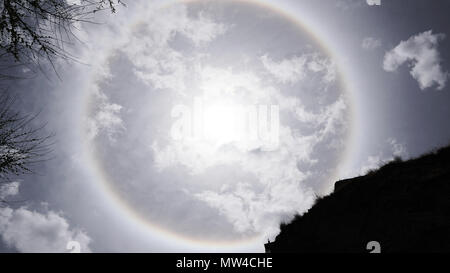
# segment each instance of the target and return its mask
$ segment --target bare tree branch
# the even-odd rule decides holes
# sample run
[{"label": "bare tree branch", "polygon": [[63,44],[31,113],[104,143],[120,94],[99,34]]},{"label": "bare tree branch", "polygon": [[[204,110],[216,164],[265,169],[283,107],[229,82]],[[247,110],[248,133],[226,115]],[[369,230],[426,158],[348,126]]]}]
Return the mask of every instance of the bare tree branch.
[{"label": "bare tree branch", "polygon": [[[92,17],[96,12],[108,9],[112,12],[116,12],[116,6],[123,3],[119,0],[78,0],[78,3],[69,3],[65,0],[0,0],[0,60],[11,59],[15,62],[39,69],[40,62],[44,60],[50,64],[55,72],[54,60],[59,59],[73,60],[77,59],[66,50],[66,45],[72,44],[75,37],[73,31],[75,23],[80,22],[93,22]],[[1,73],[1,64],[0,66],[0,78],[9,75],[6,73]]]},{"label": "bare tree branch", "polygon": [[28,116],[23,116],[17,111],[13,110],[14,100],[5,94],[0,97],[0,182],[9,181],[11,176],[17,176],[23,174],[33,173],[33,165],[48,159],[51,144],[50,141],[52,135],[43,135],[45,124],[37,127],[33,123],[38,115]]}]

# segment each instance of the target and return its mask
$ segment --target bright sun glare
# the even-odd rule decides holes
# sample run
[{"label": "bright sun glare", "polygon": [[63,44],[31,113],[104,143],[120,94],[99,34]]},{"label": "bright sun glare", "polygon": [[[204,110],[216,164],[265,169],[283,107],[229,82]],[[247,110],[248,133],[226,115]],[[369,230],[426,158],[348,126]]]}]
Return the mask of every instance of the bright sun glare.
[{"label": "bright sun glare", "polygon": [[204,125],[203,127],[205,139],[212,141],[218,144],[223,144],[231,142],[236,140],[240,137],[238,127],[237,129],[236,108],[238,107],[231,105],[211,105],[206,107],[203,115]]}]

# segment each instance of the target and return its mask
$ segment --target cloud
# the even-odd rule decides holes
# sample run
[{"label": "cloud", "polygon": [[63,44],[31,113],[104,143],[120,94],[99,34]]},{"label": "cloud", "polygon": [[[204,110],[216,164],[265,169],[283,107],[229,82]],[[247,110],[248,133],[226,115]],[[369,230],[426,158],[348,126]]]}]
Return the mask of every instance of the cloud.
[{"label": "cloud", "polygon": [[408,152],[404,143],[399,143],[397,139],[393,138],[389,138],[386,142],[389,146],[389,152],[384,154],[381,150],[378,154],[369,156],[365,163],[361,166],[359,171],[359,175],[365,175],[368,171],[377,169],[384,164],[390,161],[394,160],[395,157],[400,157],[404,159],[408,157]]},{"label": "cloud", "polygon": [[279,223],[291,221],[293,216],[298,213],[302,213],[312,206],[315,196],[311,190],[304,190],[298,184],[291,180],[290,183],[274,183],[273,187],[266,187],[263,192],[259,193],[255,191],[252,185],[245,183],[238,183],[233,190],[227,189],[220,192],[206,191],[196,194],[197,197],[217,209],[232,223],[236,231],[243,233],[250,231],[255,232],[262,232],[272,240],[274,235],[279,234]]},{"label": "cloud", "polygon": [[[298,169],[299,165],[313,166],[322,163],[322,158],[314,158],[315,148],[328,142],[330,149],[332,140],[339,139],[345,126],[345,114],[348,107],[343,97],[338,97],[333,101],[319,107],[313,112],[305,107],[297,97],[286,95],[273,86],[267,84],[257,75],[248,71],[238,73],[228,69],[215,68],[207,66],[200,70],[201,89],[206,100],[213,100],[225,95],[235,98],[242,94],[241,90],[246,90],[245,95],[237,101],[267,101],[280,106],[280,111],[291,115],[293,119],[313,129],[311,133],[300,132],[293,128],[292,124],[280,124],[279,146],[274,150],[266,151],[262,143],[232,143],[220,146],[190,139],[170,142],[166,145],[161,145],[155,140],[151,145],[154,163],[159,171],[178,166],[186,167],[190,175],[202,175],[211,167],[233,164],[249,176],[248,180],[243,180],[228,186],[222,191],[203,190],[189,194],[215,208],[230,222],[236,231],[243,234],[250,233],[261,233],[271,238],[277,234],[280,222],[288,221],[296,214],[301,214],[312,205],[314,198],[314,191],[319,189],[323,182],[317,182],[317,172]],[[321,58],[310,58],[305,66],[311,73],[321,73],[321,79],[327,75]],[[305,185],[306,179],[312,179],[317,185]],[[325,85],[324,80],[318,80],[318,86]]]},{"label": "cloud", "polygon": [[310,72],[319,73],[317,72],[322,72],[323,74],[323,81],[327,83],[333,82],[336,78],[336,67],[334,61],[328,58],[320,57],[320,55],[318,54],[312,54],[314,55],[310,55],[310,59],[307,65],[308,68]]},{"label": "cloud", "polygon": [[140,18],[153,18],[138,25],[128,38],[121,42],[124,44],[120,47],[128,56],[135,66],[134,70],[137,76],[144,82],[152,85],[157,89],[169,89],[183,94],[186,87],[184,82],[190,75],[190,68],[189,64],[196,60],[189,60],[180,52],[172,48],[170,44],[174,37],[178,35],[184,38],[196,47],[204,46],[227,31],[229,27],[223,24],[215,22],[201,12],[195,17],[189,16],[185,5],[174,5],[169,8],[164,8],[164,15],[157,14],[162,9],[150,7],[142,8],[146,14]]},{"label": "cloud", "polygon": [[65,219],[57,213],[50,211],[45,214],[30,210],[25,207],[14,209],[7,207],[5,208],[0,208],[0,233],[2,238],[7,245],[15,248],[21,252],[67,252],[66,246],[69,241],[76,241],[80,243],[82,252],[90,252],[88,245],[91,239],[82,231],[76,229],[71,231],[69,225]]},{"label": "cloud", "polygon": [[324,82],[333,82],[336,77],[336,71],[334,62],[327,58],[321,57],[317,54],[304,54],[299,56],[295,56],[289,59],[284,59],[278,62],[274,61],[266,55],[261,56],[261,61],[266,70],[279,82],[285,84],[294,84],[304,79],[308,75],[308,71],[313,73],[322,72]]},{"label": "cloud", "polygon": [[88,136],[91,140],[96,137],[101,133],[105,133],[108,138],[114,144],[116,135],[125,130],[125,127],[122,118],[120,117],[120,113],[122,109],[122,106],[118,104],[110,102],[108,97],[100,91],[95,92],[97,93],[93,93],[96,98],[96,103],[94,113],[94,115],[86,119],[87,131]]},{"label": "cloud", "polygon": [[375,170],[381,166],[384,161],[385,163],[385,159],[382,159],[382,155],[380,154],[376,155],[373,155],[369,156],[363,166],[361,166],[360,170],[358,175],[364,175],[368,173],[369,171],[374,170]]},{"label": "cloud", "polygon": [[371,6],[377,5],[380,6],[381,4],[381,0],[366,0],[366,3]]},{"label": "cloud", "polygon": [[396,47],[385,54],[383,66],[385,70],[390,72],[395,71],[402,65],[405,63],[409,64],[411,68],[410,73],[414,79],[416,79],[419,85],[422,90],[437,85],[437,89],[441,90],[445,87],[449,73],[441,68],[441,58],[438,49],[438,43],[445,38],[445,34],[433,34],[431,30],[429,30],[411,37],[405,41],[401,41]]},{"label": "cloud", "polygon": [[[91,240],[86,233],[78,229],[71,229],[66,219],[56,212],[48,211],[41,213],[29,209],[25,206],[16,209],[9,207],[0,207],[0,236],[7,245],[16,249],[20,252],[67,252],[66,246],[69,241],[76,241],[80,244],[82,252],[90,252],[89,244]],[[13,182],[3,185],[0,189],[0,196],[12,196],[18,194],[19,182]]]},{"label": "cloud", "polygon": [[181,31],[184,35],[192,41],[196,46],[200,46],[207,43],[212,41],[217,37],[224,34],[228,30],[229,26],[215,22],[201,11],[196,18],[187,17],[187,14],[183,13],[184,18],[187,19]]},{"label": "cloud", "polygon": [[[185,81],[191,76],[191,71],[196,68],[189,65],[198,59],[188,59],[180,52],[172,48],[170,43],[176,35],[181,35],[196,47],[202,47],[220,35],[224,34],[229,29],[226,25],[215,22],[201,12],[195,17],[188,16],[186,5],[175,5],[164,9],[164,14],[157,14],[162,9],[153,7],[151,3],[146,2],[136,16],[142,18],[152,18],[152,20],[147,20],[135,26],[131,32],[114,41],[115,49],[126,55],[133,64],[133,70],[138,79],[158,90],[169,90],[183,95],[186,87]],[[86,121],[86,131],[91,140],[100,134],[105,133],[109,140],[114,143],[118,134],[126,130],[121,114],[123,106],[117,103],[112,103],[106,93],[101,90],[98,81],[90,86],[90,93],[94,95],[95,107],[90,117]],[[95,67],[93,73],[97,75],[97,79],[110,80],[109,66],[101,65],[109,62],[108,56],[94,56],[95,60],[100,60]],[[116,31],[120,33],[124,27],[119,25]]]},{"label": "cloud", "polygon": [[346,11],[351,10],[357,8],[361,8],[364,4],[364,0],[335,0],[337,1],[332,1],[334,2],[336,7],[342,10]]},{"label": "cloud", "polygon": [[295,57],[291,59],[286,59],[279,62],[274,61],[265,55],[261,56],[261,60],[264,66],[268,71],[270,73],[280,82],[284,84],[288,83],[293,84],[304,78],[306,74],[305,67],[307,61],[306,56]]},{"label": "cloud", "polygon": [[0,200],[4,200],[7,197],[17,195],[19,190],[19,184],[21,184],[18,181],[7,183],[0,185]]},{"label": "cloud", "polygon": [[381,42],[381,41],[372,37],[365,37],[362,42],[361,47],[366,50],[373,50],[380,47],[382,43]]}]

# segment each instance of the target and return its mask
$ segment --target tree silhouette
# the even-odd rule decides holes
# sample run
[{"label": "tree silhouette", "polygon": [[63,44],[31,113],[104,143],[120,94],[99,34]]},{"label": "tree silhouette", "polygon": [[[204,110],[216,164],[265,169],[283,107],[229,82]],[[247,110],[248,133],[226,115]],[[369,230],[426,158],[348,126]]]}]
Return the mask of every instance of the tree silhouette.
[{"label": "tree silhouette", "polygon": [[54,68],[53,63],[56,58],[71,59],[75,59],[71,55],[65,48],[66,45],[77,39],[73,32],[74,24],[78,22],[91,22],[92,16],[96,12],[107,9],[116,12],[116,5],[123,4],[120,0],[78,0],[77,3],[69,3],[65,0],[0,0],[0,60],[3,65],[2,69],[3,73],[0,73],[0,79],[5,78],[16,77],[4,72],[11,67],[11,60],[17,64],[23,64],[33,67],[40,67],[40,61],[45,60],[49,62]]},{"label": "tree silhouette", "polygon": [[[76,23],[89,22],[93,23],[93,16],[97,11],[108,10],[114,13],[117,5],[122,4],[121,0],[0,0],[0,80],[22,78],[16,69],[24,66],[31,70],[41,69],[41,61],[51,65],[57,74],[54,63],[57,59],[76,59],[66,50],[67,44],[73,44],[77,39],[72,29],[76,28]],[[10,181],[12,177],[33,172],[33,165],[46,159],[50,151],[50,135],[46,135],[42,126],[37,126],[35,122],[37,115],[23,115],[19,112],[14,110],[14,100],[7,95],[0,95],[0,183],[5,183]],[[0,203],[5,201],[0,199]]]},{"label": "tree silhouette", "polygon": [[50,151],[50,147],[51,143],[49,141],[52,136],[43,132],[45,125],[36,127],[34,123],[37,115],[30,116],[22,115],[19,111],[13,110],[14,100],[6,95],[0,96],[0,183],[9,181],[10,177],[33,172],[32,168],[34,164],[45,160]]}]

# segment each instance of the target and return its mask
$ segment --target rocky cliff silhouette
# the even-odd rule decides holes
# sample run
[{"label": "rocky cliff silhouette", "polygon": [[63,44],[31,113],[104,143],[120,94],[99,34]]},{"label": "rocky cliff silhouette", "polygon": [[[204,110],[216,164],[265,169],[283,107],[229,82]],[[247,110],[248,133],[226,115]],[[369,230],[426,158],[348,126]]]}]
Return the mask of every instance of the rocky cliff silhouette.
[{"label": "rocky cliff silhouette", "polygon": [[369,252],[367,244],[372,241],[379,243],[382,253],[397,252],[450,252],[450,146],[420,157],[403,162],[398,159],[382,167],[363,176],[336,182],[334,192],[328,196],[318,199],[315,204],[308,212],[301,216],[297,216],[290,224],[282,224],[280,233],[273,242],[265,245],[268,252]]}]

